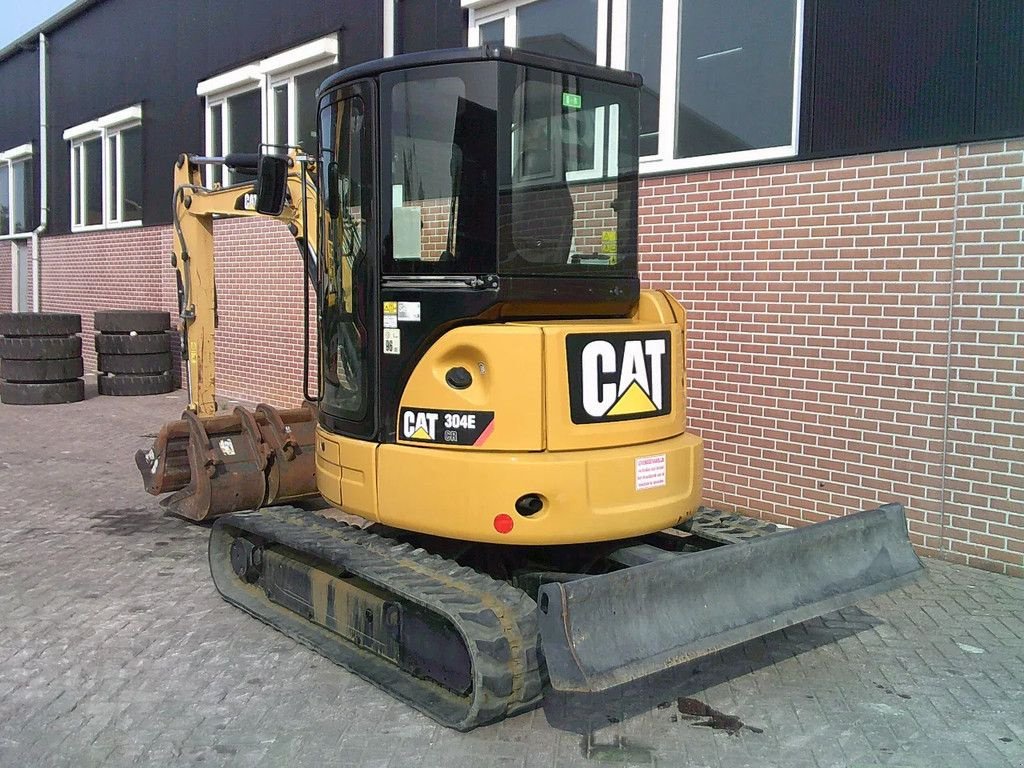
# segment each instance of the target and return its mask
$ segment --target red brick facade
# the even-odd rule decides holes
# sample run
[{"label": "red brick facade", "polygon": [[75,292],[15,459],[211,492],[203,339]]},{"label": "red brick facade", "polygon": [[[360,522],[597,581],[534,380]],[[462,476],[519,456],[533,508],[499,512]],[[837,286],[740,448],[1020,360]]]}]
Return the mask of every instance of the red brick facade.
[{"label": "red brick facade", "polygon": [[13,302],[12,291],[12,247],[10,242],[2,242],[0,245],[0,312],[11,311]]},{"label": "red brick facade", "polygon": [[[1024,577],[1024,140],[647,178],[641,189],[641,273],[647,285],[671,290],[688,307],[689,426],[706,440],[706,502],[790,523],[816,521],[894,499],[906,503],[914,542],[923,553]],[[221,397],[288,405],[301,398],[302,273],[295,245],[284,229],[269,222],[229,221],[216,223],[220,320],[217,375]],[[175,307],[169,226],[43,239],[43,309],[81,312],[88,335],[94,308]]]},{"label": "red brick facade", "polygon": [[[265,401],[277,404],[295,404],[301,400],[303,311],[301,301],[302,268],[296,245],[284,227],[273,222],[248,219],[215,222],[217,292],[218,296],[217,385],[220,400]],[[44,310],[81,313],[86,371],[95,371],[93,312],[99,309],[163,309],[171,312],[174,326],[177,322],[176,279],[170,263],[172,227],[168,226],[84,233],[45,238],[42,242],[43,280],[42,298]]]},{"label": "red brick facade", "polygon": [[646,180],[642,193],[642,276],[647,284],[672,290],[689,309],[689,425],[706,440],[706,499],[723,508],[748,510],[782,522],[815,521],[890,500],[907,503],[913,541],[923,551],[984,568],[1024,576],[1024,303],[1021,288],[1024,277],[1024,140],[739,169]]}]

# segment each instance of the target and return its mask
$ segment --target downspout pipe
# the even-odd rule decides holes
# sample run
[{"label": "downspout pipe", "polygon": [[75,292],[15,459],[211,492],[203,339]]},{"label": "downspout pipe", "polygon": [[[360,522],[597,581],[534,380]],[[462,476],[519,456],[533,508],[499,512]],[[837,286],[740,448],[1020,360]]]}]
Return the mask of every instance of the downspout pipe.
[{"label": "downspout pipe", "polygon": [[41,275],[40,238],[46,231],[48,224],[48,111],[47,94],[48,72],[47,41],[46,35],[40,31],[38,38],[39,101],[40,181],[40,198],[39,223],[32,233],[33,297],[33,311],[37,312],[41,311]]}]

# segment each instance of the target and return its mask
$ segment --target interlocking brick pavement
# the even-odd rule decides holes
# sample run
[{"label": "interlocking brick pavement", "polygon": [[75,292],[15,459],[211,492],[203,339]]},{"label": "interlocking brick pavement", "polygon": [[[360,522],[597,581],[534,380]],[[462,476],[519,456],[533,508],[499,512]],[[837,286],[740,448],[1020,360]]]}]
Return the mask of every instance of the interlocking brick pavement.
[{"label": "interlocking brick pavement", "polygon": [[164,421],[178,416],[185,399],[179,394],[146,398],[97,398],[70,405],[33,407],[0,406],[0,766],[375,766],[379,768],[507,766],[517,768],[602,765],[844,767],[1024,766],[1024,581],[930,560],[925,577],[909,587],[725,652],[608,699],[551,701],[543,709],[467,734],[452,733],[223,602],[210,584],[205,557],[207,529],[164,516],[156,500],[145,494],[131,458]]}]

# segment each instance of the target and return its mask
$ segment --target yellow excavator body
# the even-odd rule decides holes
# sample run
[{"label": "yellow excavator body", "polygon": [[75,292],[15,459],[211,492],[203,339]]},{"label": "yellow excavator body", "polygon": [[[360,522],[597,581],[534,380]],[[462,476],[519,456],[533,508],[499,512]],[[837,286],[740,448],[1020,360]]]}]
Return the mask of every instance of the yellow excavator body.
[{"label": "yellow excavator body", "polygon": [[[417,362],[401,395],[398,441],[361,450],[352,440],[317,428],[317,486],[323,496],[341,510],[399,529],[470,541],[522,545],[557,545],[621,539],[673,527],[693,516],[701,502],[702,440],[685,430],[684,311],[666,292],[643,291],[631,317],[598,322],[581,320],[526,322],[461,326],[441,336]],[[568,336],[615,338],[615,334],[664,336],[663,353],[611,382],[604,406],[611,422],[578,425],[572,421],[565,350]],[[464,390],[451,387],[445,380],[448,370],[474,370],[476,381]],[[516,511],[518,499],[535,496],[540,508],[527,516]],[[612,366],[627,361],[609,359],[595,362]],[[661,392],[662,365],[669,387]],[[467,439],[451,441],[452,432]]]}]

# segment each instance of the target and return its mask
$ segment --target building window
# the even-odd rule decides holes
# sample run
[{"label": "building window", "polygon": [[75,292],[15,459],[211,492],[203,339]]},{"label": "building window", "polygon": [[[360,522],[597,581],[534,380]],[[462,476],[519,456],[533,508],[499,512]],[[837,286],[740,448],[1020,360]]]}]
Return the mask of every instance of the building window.
[{"label": "building window", "polygon": [[645,80],[640,99],[640,151],[643,171],[660,172],[750,162],[793,156],[797,153],[803,0],[480,0],[466,3],[470,13],[469,45],[503,43],[542,53],[596,63],[639,72]]},{"label": "building window", "polygon": [[143,213],[143,185],[142,108],[137,105],[63,131],[63,138],[70,143],[71,177],[71,222],[73,231],[93,228],[141,225]]},{"label": "building window", "polygon": [[534,52],[602,66],[607,63],[607,22],[611,0],[506,0],[506,2],[479,2],[471,5],[470,14],[469,45],[502,44],[518,47]]},{"label": "building window", "polygon": [[33,197],[32,158],[32,144],[26,144],[0,153],[0,236],[27,233],[32,227],[30,202]]},{"label": "building window", "polygon": [[680,0],[679,5],[678,36],[678,68],[675,80],[674,158],[721,158],[741,154],[757,159],[757,152],[789,150],[793,140],[795,87],[794,64],[796,1],[792,0],[758,0],[754,2],[739,0]]},{"label": "building window", "polygon": [[[336,36],[332,36],[314,41],[274,56],[200,82],[196,93],[206,99],[206,151],[209,156],[220,157],[232,153],[258,153],[262,144],[273,145],[280,149],[295,147],[312,152],[316,150],[317,134],[316,91],[322,82],[337,69],[338,49]],[[210,186],[235,183],[242,179],[219,165],[207,166],[206,184]]]},{"label": "building window", "polygon": [[315,152],[317,143],[317,117],[316,92],[321,83],[336,70],[334,66],[327,66],[276,78],[272,82],[272,96],[269,105],[271,115],[268,142],[275,145],[300,147],[306,151]]}]

